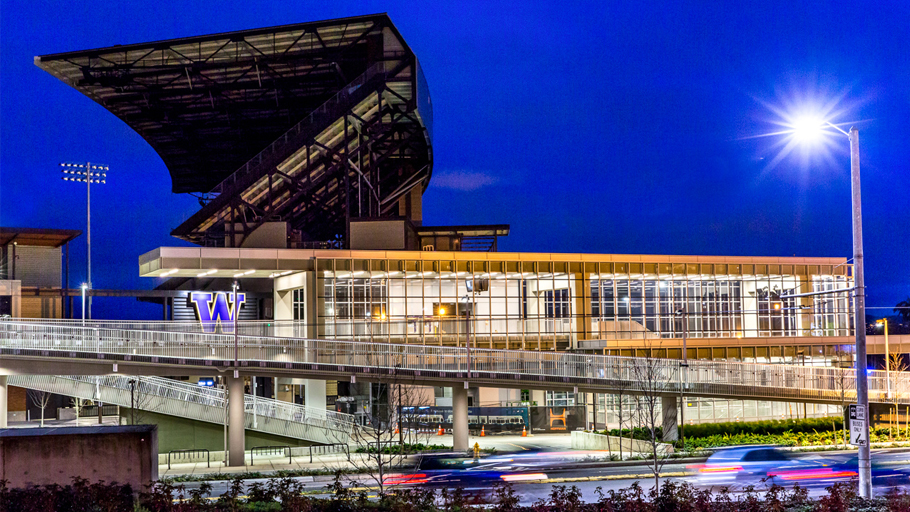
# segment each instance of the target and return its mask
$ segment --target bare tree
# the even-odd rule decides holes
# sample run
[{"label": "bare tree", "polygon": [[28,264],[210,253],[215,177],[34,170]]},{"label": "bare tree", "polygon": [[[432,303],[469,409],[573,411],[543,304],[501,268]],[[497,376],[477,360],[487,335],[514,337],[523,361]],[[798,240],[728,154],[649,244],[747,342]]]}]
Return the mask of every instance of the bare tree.
[{"label": "bare tree", "polygon": [[37,407],[41,410],[40,427],[44,427],[45,415],[45,409],[49,404],[52,394],[48,392],[30,389],[27,393],[30,400],[33,406]]},{"label": "bare tree", "polygon": [[[848,383],[851,382],[851,372],[846,368],[842,368],[839,363],[838,365],[834,379],[834,384],[839,396],[841,404],[841,417],[845,418],[847,406],[846,393],[848,389]],[[843,444],[846,448],[849,439],[847,421],[844,419],[842,423],[842,438]]]},{"label": "bare tree", "polygon": [[127,419],[130,425],[142,424],[146,417],[145,413],[154,409],[153,405],[155,397],[147,392],[142,376],[135,375],[131,377],[129,381],[130,389],[131,406],[128,410]]},{"label": "bare tree", "polygon": [[380,495],[384,495],[388,484],[388,475],[397,467],[401,466],[416,450],[415,445],[427,439],[424,434],[412,431],[420,422],[419,408],[429,405],[425,395],[415,383],[413,377],[403,375],[398,370],[400,363],[391,373],[377,378],[372,384],[374,389],[372,410],[366,411],[366,426],[355,425],[352,434],[352,439],[359,447],[358,453],[352,453],[349,464],[360,473],[364,473],[377,486]]},{"label": "bare tree", "polygon": [[636,399],[638,406],[639,423],[647,430],[648,436],[646,440],[651,451],[651,455],[648,466],[654,476],[655,482],[655,491],[659,491],[660,479],[660,472],[668,458],[670,451],[659,436],[659,429],[662,430],[663,420],[662,400],[675,400],[670,384],[677,376],[678,366],[674,361],[652,357],[653,351],[648,347],[645,356],[639,356],[630,362],[632,375],[638,388]]},{"label": "bare tree", "polygon": [[78,426],[79,419],[83,412],[85,407],[89,404],[89,400],[84,399],[76,397],[72,397],[70,401],[75,412],[76,418],[76,425]]},{"label": "bare tree", "polygon": [[[631,380],[621,378],[617,383],[618,391],[618,406],[617,413],[619,437],[619,459],[623,460],[623,427],[627,420],[630,428],[630,441],[632,438],[632,433],[634,430],[632,423],[633,410],[629,407],[625,412],[623,407],[624,397],[629,396],[624,393],[631,385]],[[631,442],[629,449],[631,456]]]}]

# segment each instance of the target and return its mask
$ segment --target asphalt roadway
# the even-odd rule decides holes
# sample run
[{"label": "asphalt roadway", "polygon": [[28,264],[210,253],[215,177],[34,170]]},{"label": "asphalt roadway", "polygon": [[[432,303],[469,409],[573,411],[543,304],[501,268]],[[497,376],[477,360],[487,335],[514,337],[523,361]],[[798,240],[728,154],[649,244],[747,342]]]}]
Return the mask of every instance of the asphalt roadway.
[{"label": "asphalt roadway", "polygon": [[[597,487],[605,493],[611,490],[618,491],[629,487],[636,481],[646,491],[654,486],[654,477],[649,467],[640,461],[636,463],[592,463],[566,461],[550,463],[545,456],[538,470],[546,474],[546,479],[529,482],[516,482],[512,484],[523,505],[531,505],[540,500],[545,500],[557,486],[577,486],[585,502],[594,502],[598,500]],[[666,463],[661,470],[661,483],[669,481],[695,483],[693,470],[686,467],[699,462],[694,460],[681,463]],[[333,478],[325,476],[295,478],[309,495],[326,499],[332,496],[330,492],[322,492]],[[895,464],[910,464],[910,453],[905,449],[877,450],[873,454],[877,461]],[[353,488],[366,490],[369,495],[374,496],[376,483],[366,475],[352,475],[346,484]],[[230,481],[209,481],[212,486],[210,497],[217,497],[226,491]],[[472,494],[490,494],[499,482],[491,481],[489,485],[482,484],[475,488],[464,489]],[[809,488],[810,496],[820,496],[826,494],[824,487]],[[266,483],[269,479],[252,479],[244,482],[246,486],[259,482]],[[199,481],[184,484],[188,489],[199,487]],[[883,494],[889,489],[876,487],[875,492]],[[524,456],[533,459],[534,454],[525,452]],[[498,457],[510,457],[507,453]],[[903,489],[910,489],[910,485],[905,485]],[[758,484],[756,490],[762,490]]]}]

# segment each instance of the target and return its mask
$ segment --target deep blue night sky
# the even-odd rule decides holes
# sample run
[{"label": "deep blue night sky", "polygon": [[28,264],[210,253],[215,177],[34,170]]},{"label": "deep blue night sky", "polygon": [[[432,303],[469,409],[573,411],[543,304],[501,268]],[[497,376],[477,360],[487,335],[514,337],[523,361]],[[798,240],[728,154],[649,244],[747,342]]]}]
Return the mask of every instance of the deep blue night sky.
[{"label": "deep blue night sky", "polygon": [[[138,255],[162,245],[183,245],[168,233],[199,207],[193,197],[172,195],[169,174],[160,159],[139,136],[102,107],[33,65],[33,56],[46,54],[387,11],[422,63],[434,101],[434,177],[424,198],[425,225],[509,223],[513,233],[499,245],[506,251],[851,257],[849,150],[846,136],[835,136],[810,151],[801,147],[777,159],[787,142],[786,136],[754,137],[779,130],[782,110],[821,107],[837,122],[855,122],[860,129],[868,306],[892,306],[910,295],[910,6],[909,2],[844,3],[760,2],[736,11],[719,2],[475,2],[216,2],[136,1],[60,2],[2,0],[0,70],[0,226],[85,229],[85,189],[60,180],[58,162],[96,160],[111,166],[107,185],[93,188],[93,280],[96,288],[153,288],[159,280],[138,278]],[[158,317],[161,307],[139,308],[128,299],[96,301],[95,318]],[[72,245],[71,285],[84,280],[84,235]]]}]

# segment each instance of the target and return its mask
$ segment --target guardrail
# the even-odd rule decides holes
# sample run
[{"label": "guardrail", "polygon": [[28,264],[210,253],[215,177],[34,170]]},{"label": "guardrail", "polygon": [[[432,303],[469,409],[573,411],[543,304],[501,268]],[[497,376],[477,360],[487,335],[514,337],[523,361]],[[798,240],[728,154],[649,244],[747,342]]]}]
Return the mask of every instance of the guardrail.
[{"label": "guardrail", "polygon": [[[734,396],[744,398],[769,398],[840,403],[852,400],[855,395],[855,370],[825,367],[690,360],[687,368],[681,368],[679,360],[512,350],[472,349],[470,360],[464,348],[238,335],[234,335],[113,329],[4,321],[0,325],[0,347],[9,355],[19,349],[121,356],[167,357],[177,361],[194,360],[211,360],[213,364],[226,365],[234,360],[235,350],[244,366],[312,371],[359,373],[365,369],[376,368],[408,375],[435,375],[441,379],[467,379],[469,373],[485,381],[532,382],[536,384],[582,385],[587,389],[601,389],[605,392],[676,394],[682,391],[693,396]],[[910,403],[910,373],[892,371],[889,402]],[[883,401],[889,396],[885,371],[870,371],[868,376],[870,399]],[[644,372],[648,372],[649,379],[642,379]],[[287,402],[275,403],[276,409]],[[327,418],[336,413],[325,411]]]}]

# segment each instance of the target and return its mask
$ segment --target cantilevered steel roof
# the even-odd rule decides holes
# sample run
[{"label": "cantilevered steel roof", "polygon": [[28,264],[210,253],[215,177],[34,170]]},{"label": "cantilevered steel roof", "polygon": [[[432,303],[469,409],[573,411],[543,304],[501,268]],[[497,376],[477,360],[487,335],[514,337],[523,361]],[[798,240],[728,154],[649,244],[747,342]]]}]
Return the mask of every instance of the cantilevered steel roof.
[{"label": "cantilevered steel roof", "polygon": [[159,154],[171,173],[173,192],[208,192],[375,63],[394,56],[414,56],[386,14],[363,16],[103,48],[35,57],[35,64],[94,100],[135,129]]}]

